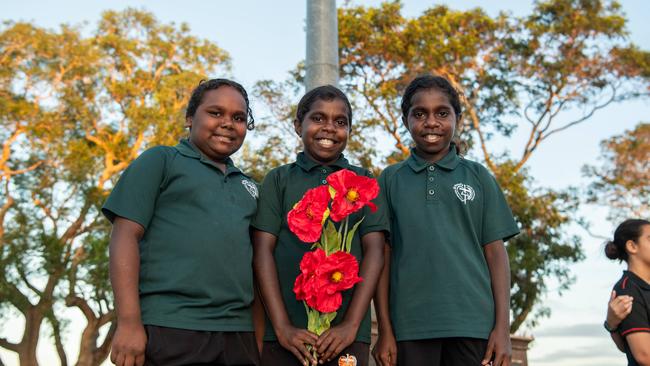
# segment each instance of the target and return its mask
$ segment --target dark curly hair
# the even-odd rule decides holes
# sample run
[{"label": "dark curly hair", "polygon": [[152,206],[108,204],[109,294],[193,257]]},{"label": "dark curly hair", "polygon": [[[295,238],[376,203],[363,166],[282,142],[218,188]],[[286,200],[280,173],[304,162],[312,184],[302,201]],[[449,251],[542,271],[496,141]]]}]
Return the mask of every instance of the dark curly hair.
[{"label": "dark curly hair", "polygon": [[248,95],[246,91],[242,85],[232,80],[220,78],[214,78],[216,79],[202,80],[200,81],[198,86],[193,90],[186,110],[186,118],[194,116],[203,99],[204,94],[208,91],[217,89],[223,86],[228,86],[237,90],[244,98],[246,105],[248,119],[247,124],[247,130],[253,130],[255,126],[254,119],[250,105]]}]

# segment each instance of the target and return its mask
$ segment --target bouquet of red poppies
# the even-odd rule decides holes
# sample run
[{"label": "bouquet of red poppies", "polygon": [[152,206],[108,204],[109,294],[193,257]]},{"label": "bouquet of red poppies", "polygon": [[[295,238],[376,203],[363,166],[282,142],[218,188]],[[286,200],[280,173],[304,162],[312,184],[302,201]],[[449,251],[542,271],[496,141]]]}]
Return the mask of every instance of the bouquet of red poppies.
[{"label": "bouquet of red poppies", "polygon": [[378,195],[379,187],[375,179],[357,175],[352,171],[344,169],[327,176],[327,184],[308,190],[303,197],[288,214],[288,227],[302,242],[313,243],[312,251],[305,253],[300,264],[300,274],[295,281],[294,290],[297,299],[304,301],[308,317],[308,329],[319,336],[328,329],[342,303],[342,292],[349,289],[362,280],[358,275],[359,265],[356,259],[350,252],[354,235],[363,218],[350,227],[348,221],[349,215],[368,205],[374,213],[376,206],[370,201]]}]

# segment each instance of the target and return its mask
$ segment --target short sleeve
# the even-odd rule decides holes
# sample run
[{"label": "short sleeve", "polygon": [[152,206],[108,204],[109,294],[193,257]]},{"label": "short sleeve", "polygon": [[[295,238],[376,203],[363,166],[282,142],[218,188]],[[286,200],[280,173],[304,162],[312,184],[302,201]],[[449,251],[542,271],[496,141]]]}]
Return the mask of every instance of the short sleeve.
[{"label": "short sleeve", "polygon": [[256,215],[252,221],[251,226],[258,230],[268,232],[278,237],[281,229],[282,221],[282,198],[280,188],[278,170],[271,170],[265,177],[260,187],[258,203]]},{"label": "short sleeve", "polygon": [[104,204],[101,211],[112,223],[117,215],[136,222],[147,229],[153,215],[156,202],[164,176],[166,156],[165,147],[155,147],[146,151],[133,161],[123,173]]},{"label": "short sleeve", "polygon": [[622,290],[617,291],[617,294],[622,295],[631,295],[634,299],[631,312],[621,323],[618,328],[620,335],[624,337],[632,333],[639,332],[650,332],[650,321],[648,318],[648,311],[647,304],[644,303],[643,299],[643,295],[638,289],[631,285],[629,292]]},{"label": "short sleeve", "polygon": [[482,246],[497,240],[507,241],[519,233],[519,229],[515,221],[504,195],[495,178],[484,168],[482,170],[482,185],[484,198],[482,235],[480,239]]},{"label": "short sleeve", "polygon": [[[378,209],[374,212],[367,206],[363,208],[364,221],[359,225],[359,232],[360,236],[373,232],[384,232],[388,239],[390,232],[390,228],[388,216],[388,206],[385,197],[382,193],[382,188],[380,183],[380,190],[378,196],[372,201]],[[368,171],[364,171],[364,175],[373,179],[372,173]]]}]

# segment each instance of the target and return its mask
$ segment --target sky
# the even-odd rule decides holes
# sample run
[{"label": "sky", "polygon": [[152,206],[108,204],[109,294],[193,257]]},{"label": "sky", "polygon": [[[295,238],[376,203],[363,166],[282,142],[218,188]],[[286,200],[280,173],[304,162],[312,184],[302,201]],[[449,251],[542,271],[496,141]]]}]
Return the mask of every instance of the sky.
[{"label": "sky", "polygon": [[[0,0],[0,20],[31,21],[46,28],[57,28],[60,23],[79,24],[86,22],[92,28],[103,10],[120,10],[130,7],[152,11],[161,22],[187,23],[194,35],[211,40],[229,53],[232,59],[232,70],[228,76],[238,80],[249,90],[256,81],[264,79],[283,80],[287,74],[305,56],[305,0],[249,1],[203,1],[193,0],[175,1],[113,0],[109,2],[93,0],[24,0],[18,1]],[[570,231],[582,237],[586,260],[571,267],[577,282],[561,297],[556,292],[558,285],[552,283],[543,301],[551,310],[551,317],[542,320],[540,326],[519,332],[535,338],[528,355],[530,366],[626,365],[625,356],[616,350],[602,326],[611,287],[620,276],[623,265],[610,261],[602,254],[603,239],[593,237],[575,225]],[[611,105],[595,114],[590,121],[555,136],[543,143],[527,164],[537,186],[557,189],[586,186],[588,182],[581,174],[582,165],[597,163],[600,141],[634,127],[640,121],[650,122],[650,101],[644,100]],[[431,5],[445,3],[452,8],[464,10],[480,6],[492,16],[503,10],[516,15],[527,15],[532,8],[532,2],[522,0],[508,2],[492,0],[418,1],[404,0],[404,15],[416,16]],[[645,50],[650,49],[650,27],[647,22],[650,6],[648,0],[622,0],[621,4],[627,17],[631,40]],[[583,205],[579,211],[592,225],[592,231],[601,236],[611,236],[616,224],[606,221],[606,208]],[[521,151],[525,141],[524,131],[518,131],[511,139],[491,141],[490,146],[498,146],[516,153]],[[42,365],[58,365],[58,360],[47,338],[42,338],[37,354]],[[1,324],[0,335],[15,341],[21,325],[19,319]],[[76,355],[77,330],[68,333],[66,340],[69,355]],[[0,351],[0,357],[6,365],[18,365],[15,354]],[[357,0],[353,4],[377,6],[381,1]],[[79,315],[70,311],[74,328],[78,323]],[[262,109],[261,103],[252,100],[252,107]]]}]

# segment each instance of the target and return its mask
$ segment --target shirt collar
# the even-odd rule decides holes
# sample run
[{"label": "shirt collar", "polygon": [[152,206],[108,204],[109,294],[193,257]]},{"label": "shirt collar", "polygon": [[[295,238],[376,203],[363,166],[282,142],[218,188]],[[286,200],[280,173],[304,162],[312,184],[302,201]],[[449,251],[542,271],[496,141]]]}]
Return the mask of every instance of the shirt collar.
[{"label": "shirt collar", "polygon": [[[297,154],[296,160],[296,164],[304,170],[309,171],[316,167],[322,166],[323,165],[309,158],[303,151]],[[339,158],[329,166],[335,166],[344,169],[349,169],[350,165],[347,159],[346,159],[342,153]]]},{"label": "shirt collar", "polygon": [[428,166],[433,165],[442,168],[446,170],[453,170],[457,167],[460,162],[460,158],[457,152],[456,144],[451,143],[449,152],[441,159],[437,162],[432,164],[432,163],[420,157],[415,153],[415,149],[412,147],[410,155],[407,161],[408,164],[414,172],[419,172],[427,168]]},{"label": "shirt collar", "polygon": [[[179,142],[175,147],[179,152],[181,154],[187,157],[197,159],[204,163],[212,166],[218,168],[215,162],[207,157],[194,145],[186,138],[182,138]],[[226,168],[226,175],[233,173],[240,173],[245,175],[247,174],[242,173],[240,169],[235,166],[231,158],[227,158],[225,162]]]},{"label": "shirt collar", "polygon": [[630,278],[631,278],[634,283],[640,287],[646,290],[650,290],[650,283],[647,282],[632,272],[628,270],[624,270],[624,275],[626,275]]}]

